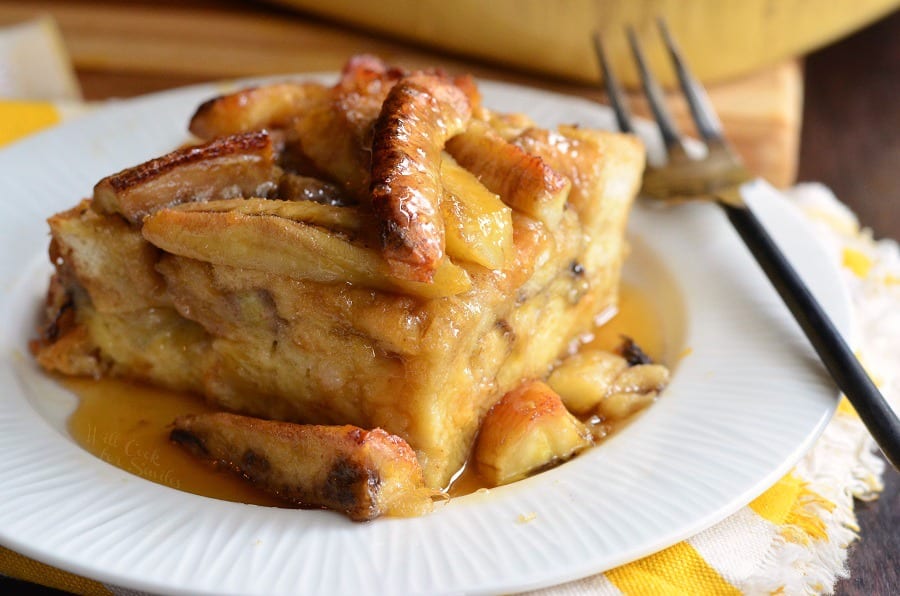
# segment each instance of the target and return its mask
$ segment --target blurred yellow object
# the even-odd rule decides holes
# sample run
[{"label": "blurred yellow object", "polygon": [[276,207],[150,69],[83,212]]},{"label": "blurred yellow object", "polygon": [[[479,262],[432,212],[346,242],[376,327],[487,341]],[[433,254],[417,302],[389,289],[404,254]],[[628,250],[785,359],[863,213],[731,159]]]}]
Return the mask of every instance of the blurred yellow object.
[{"label": "blurred yellow object", "polygon": [[873,266],[872,260],[864,253],[854,248],[848,246],[843,249],[842,260],[843,266],[853,272],[857,277],[862,278],[867,277]]},{"label": "blurred yellow object", "polygon": [[0,146],[4,145],[23,137],[56,124],[61,121],[61,115],[55,104],[48,102],[7,101],[0,99],[0,121],[3,125],[0,129]]},{"label": "blurred yellow object", "polygon": [[65,117],[75,115],[83,109],[80,102],[81,92],[58,28],[54,20],[49,17],[42,17],[21,24],[0,28],[0,124],[0,147],[30,134],[57,124]]},{"label": "blurred yellow object", "polygon": [[625,27],[630,24],[643,36],[654,73],[670,71],[656,32],[655,18],[664,17],[696,74],[705,82],[727,79],[811,50],[877,19],[900,5],[899,0],[492,0],[381,0],[375,3],[368,0],[276,0],[278,3],[459,54],[579,81],[593,81],[599,78],[589,38],[594,30],[601,31],[614,67],[628,85],[638,83],[625,36]]}]

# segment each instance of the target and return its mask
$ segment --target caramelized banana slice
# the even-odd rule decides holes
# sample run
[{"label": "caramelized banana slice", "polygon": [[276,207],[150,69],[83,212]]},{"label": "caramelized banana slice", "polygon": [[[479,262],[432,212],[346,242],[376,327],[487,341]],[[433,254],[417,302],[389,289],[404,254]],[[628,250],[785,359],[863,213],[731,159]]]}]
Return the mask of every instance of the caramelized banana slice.
[{"label": "caramelized banana slice", "polygon": [[441,164],[441,182],[444,188],[440,206],[445,225],[446,253],[454,258],[479,264],[490,269],[506,269],[510,267],[514,258],[512,211],[497,195],[489,191],[474,175],[457,164],[449,154],[444,153]]},{"label": "caramelized banana slice", "polygon": [[413,450],[403,439],[379,429],[368,431],[352,426],[320,426],[268,421],[225,413],[214,413],[179,417],[175,422],[169,438],[196,456],[223,464],[262,489],[294,504],[304,507],[322,507],[341,512],[356,521],[370,520],[382,515],[410,517],[427,513],[433,508],[432,491],[425,487],[422,473]]},{"label": "caramelized banana slice", "polygon": [[388,67],[380,60],[370,55],[353,56],[346,65],[337,84],[319,101],[313,102],[294,122],[289,129],[285,151],[288,161],[304,162],[336,184],[348,195],[361,202],[368,202],[372,137],[372,127],[391,88],[405,73],[401,70]]},{"label": "caramelized banana slice", "polygon": [[[362,203],[368,203],[371,177],[371,154],[374,124],[390,91],[401,78],[408,75],[405,70],[388,66],[378,58],[366,55],[352,57],[344,68],[337,84],[320,100],[310,102],[289,127],[282,160],[287,164],[303,163],[311,173],[322,176],[339,185],[345,193]],[[451,79],[439,71],[424,71],[458,87],[474,106],[481,101],[472,77],[462,76]]]},{"label": "caramelized banana slice", "polygon": [[568,409],[578,414],[595,413],[608,420],[622,419],[650,404],[668,383],[670,371],[664,366],[651,363],[649,357],[628,337],[618,349],[619,354],[597,349],[583,349],[576,354],[565,359],[550,375],[548,383],[560,396]]},{"label": "caramelized banana slice", "polygon": [[270,215],[297,222],[306,223],[344,232],[361,232],[365,224],[358,210],[353,208],[339,207],[308,201],[289,201],[269,199],[251,198],[249,199],[229,199],[199,203],[187,203],[171,208],[180,212],[199,213],[229,213],[250,216]]},{"label": "caramelized banana slice", "polygon": [[268,128],[286,128],[297,115],[308,109],[310,105],[321,100],[328,92],[328,88],[318,83],[298,83],[286,82],[243,89],[237,92],[213,98],[200,105],[191,119],[189,129],[195,135],[202,139],[206,139]]},{"label": "caramelized banana slice", "polygon": [[[592,221],[598,218],[605,218],[629,204],[639,178],[615,175],[626,164],[633,168],[637,164],[643,169],[644,156],[640,140],[631,135],[624,136],[604,131],[578,128],[574,126],[559,126],[557,132],[528,127],[511,142],[529,153],[540,157],[551,167],[570,179],[573,185],[566,206],[576,213],[582,221]],[[595,201],[596,196],[606,197],[603,202]]]},{"label": "caramelized banana slice", "polygon": [[[360,131],[370,127],[377,116],[388,93],[397,82],[413,73],[401,68],[388,65],[373,55],[358,55],[350,58],[342,71],[341,77],[335,87],[341,102],[341,107],[351,121],[360,127]],[[434,76],[454,85],[464,93],[473,109],[481,109],[481,96],[476,83],[468,74],[451,77],[440,68],[429,68],[415,73]]]},{"label": "caramelized banana slice", "polygon": [[517,146],[508,142],[496,132],[486,126],[483,122],[473,121],[466,131],[449,140],[447,150],[459,164],[477,176],[488,189],[499,195],[507,205],[554,228],[560,221],[571,186],[570,180],[547,165],[541,157],[529,153]]},{"label": "caramelized banana slice", "polygon": [[272,141],[266,131],[219,138],[202,145],[183,148],[102,179],[94,188],[92,208],[99,213],[122,215],[132,223],[139,223],[144,217],[160,208],[187,202],[253,196],[265,197],[274,190],[281,171],[275,165]]},{"label": "caramelized banana slice", "polygon": [[532,473],[564,461],[591,444],[592,438],[586,426],[568,412],[559,397],[551,388],[541,381],[529,381],[508,393],[489,411],[482,425],[474,453],[478,471],[486,480],[497,486],[518,480]]},{"label": "caramelized banana slice", "polygon": [[548,379],[548,384],[558,393],[569,410],[580,415],[588,414],[595,410],[609,393],[616,380],[628,367],[626,359],[609,351],[584,349],[567,358],[553,371]]},{"label": "caramelized banana slice", "polygon": [[353,126],[356,136],[361,140],[365,140],[362,135],[367,134],[365,129],[370,127],[381,110],[381,106],[393,86],[409,73],[400,68],[388,66],[378,57],[363,54],[351,57],[342,70],[341,75],[333,90],[339,108]]},{"label": "caramelized banana slice", "polygon": [[580,129],[569,126],[560,126],[558,132],[532,127],[525,129],[511,142],[530,154],[538,156],[553,169],[573,181],[573,186],[568,201],[580,214],[595,207],[591,198],[596,192],[595,185],[601,180],[605,165],[609,159],[614,158],[603,151],[602,134],[597,131]]},{"label": "caramelized banana slice", "polygon": [[528,129],[536,126],[536,123],[527,115],[520,113],[506,113],[494,112],[486,108],[481,107],[472,117],[484,122],[500,136],[505,140],[511,141]]},{"label": "caramelized banana slice", "polygon": [[[443,297],[464,292],[472,286],[466,271],[448,260],[442,262],[430,284],[399,279],[393,276],[386,261],[376,250],[355,244],[331,231],[315,226],[270,214],[248,214],[233,210],[221,212],[180,209],[163,209],[146,218],[141,232],[149,242],[170,253],[207,262],[264,271],[293,278],[306,279],[326,283],[354,283],[362,286],[427,298]],[[336,210],[349,208],[331,207],[310,203],[304,206]],[[281,209],[296,208],[303,203],[280,206]],[[334,215],[340,220],[344,215]]]},{"label": "caramelized banana slice", "polygon": [[389,92],[373,130],[371,195],[373,208],[380,221],[384,254],[399,277],[429,283],[443,258],[445,245],[444,227],[439,205],[441,190],[440,174],[441,154],[446,140],[463,130],[471,116],[471,108],[466,94],[446,78],[425,74],[413,74],[402,79]]},{"label": "caramelized banana slice", "polygon": [[652,403],[669,381],[669,372],[666,367],[656,364],[640,364],[628,368],[616,378],[608,393],[598,406],[597,413],[607,419],[622,419]]}]

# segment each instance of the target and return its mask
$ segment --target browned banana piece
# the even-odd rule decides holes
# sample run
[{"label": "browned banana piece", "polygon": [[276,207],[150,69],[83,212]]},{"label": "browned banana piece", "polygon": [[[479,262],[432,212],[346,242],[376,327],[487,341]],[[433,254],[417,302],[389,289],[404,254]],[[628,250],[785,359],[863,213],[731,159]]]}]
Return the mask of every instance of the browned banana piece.
[{"label": "browned banana piece", "polygon": [[447,144],[447,149],[460,165],[475,174],[488,189],[497,194],[509,206],[544,223],[553,229],[560,221],[571,186],[570,180],[552,168],[540,157],[527,152],[520,147],[509,142],[482,122],[473,121],[467,130],[451,139]]},{"label": "browned banana piece", "polygon": [[140,223],[144,217],[161,208],[188,202],[246,197],[250,196],[265,197],[275,190],[281,171],[275,164],[272,140],[266,131],[217,138],[203,145],[185,147],[102,179],[94,188],[92,208],[99,213],[122,215],[132,223]]},{"label": "browned banana piece", "polygon": [[536,380],[526,382],[504,396],[489,412],[483,422],[474,453],[478,472],[488,481],[495,485],[506,484],[566,460],[592,443],[592,437],[585,425],[569,413],[558,395],[545,383]]},{"label": "browned banana piece", "polygon": [[189,129],[194,135],[207,140],[215,137],[231,135],[256,130],[287,127],[295,117],[307,110],[311,104],[317,102],[328,93],[328,88],[318,83],[304,83],[284,82],[248,88],[229,94],[213,98],[200,105],[191,119]]},{"label": "browned banana piece", "polygon": [[392,88],[383,105],[373,130],[371,195],[373,208],[381,223],[381,234],[384,253],[399,277],[425,282],[430,282],[444,255],[444,226],[439,204],[442,191],[440,172],[442,150],[447,140],[464,129],[471,115],[471,107],[465,93],[450,81],[439,76],[419,73],[405,77]]},{"label": "browned banana piece", "polygon": [[356,521],[370,520],[382,515],[401,516],[421,515],[431,510],[433,492],[425,487],[422,473],[413,450],[403,439],[379,429],[369,431],[349,425],[341,426],[306,425],[271,421],[225,413],[214,413],[178,417],[169,438],[197,456],[230,468],[263,490],[301,507],[322,507],[341,512]]}]

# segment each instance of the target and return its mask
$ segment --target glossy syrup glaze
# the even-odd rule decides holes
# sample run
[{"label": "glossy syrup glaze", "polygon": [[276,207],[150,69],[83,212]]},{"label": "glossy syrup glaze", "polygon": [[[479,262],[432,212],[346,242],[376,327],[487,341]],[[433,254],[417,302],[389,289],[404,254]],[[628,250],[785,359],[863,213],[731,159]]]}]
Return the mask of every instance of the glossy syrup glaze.
[{"label": "glossy syrup glaze", "polygon": [[113,379],[66,378],[61,382],[79,397],[78,407],[69,420],[69,431],[78,444],[97,457],[115,466],[151,481],[191,493],[223,500],[269,506],[287,506],[279,500],[262,492],[229,471],[222,470],[194,458],[168,439],[172,421],[180,415],[215,411],[198,396],[164,390]]},{"label": "glossy syrup glaze", "polygon": [[[168,439],[172,421],[180,415],[215,411],[198,396],[164,390],[113,379],[66,378],[61,382],[79,397],[79,404],[69,420],[69,431],[77,443],[86,450],[104,461],[148,480],[187,492],[218,499],[251,504],[286,507],[285,503],[258,490],[230,471],[221,469],[195,459]],[[660,318],[649,297],[633,287],[626,285],[621,289],[618,314],[593,332],[593,337],[585,345],[612,350],[621,343],[623,334],[632,337],[653,360],[659,360],[665,349]],[[459,474],[449,490],[450,496],[461,496],[485,487],[486,483],[467,468]]]}]

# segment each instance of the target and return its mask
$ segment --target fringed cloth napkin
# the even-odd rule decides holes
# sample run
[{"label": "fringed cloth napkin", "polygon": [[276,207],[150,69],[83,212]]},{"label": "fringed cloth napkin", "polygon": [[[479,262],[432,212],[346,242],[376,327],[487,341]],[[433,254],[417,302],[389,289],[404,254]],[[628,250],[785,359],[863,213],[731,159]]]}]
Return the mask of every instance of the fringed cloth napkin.
[{"label": "fringed cloth napkin", "polygon": [[[695,536],[651,556],[595,576],[544,590],[540,594],[580,595],[585,594],[721,595],[726,594],[803,594],[830,593],[837,579],[846,576],[847,546],[858,537],[852,499],[873,500],[882,487],[883,462],[873,454],[874,444],[850,405],[845,400],[815,446],[793,471],[740,511]],[[874,241],[867,230],[861,229],[854,214],[821,185],[803,184],[785,192],[785,200],[793,202],[805,213],[834,260],[843,265],[843,276],[852,296],[859,356],[895,409],[900,405],[900,368],[896,360],[900,350],[900,250],[893,240]],[[0,145],[59,122],[77,110],[71,103],[10,100],[15,95],[0,82]],[[80,594],[136,594],[56,569],[0,547],[0,574]],[[14,29],[18,48],[60,47],[55,29],[45,21]],[[15,72],[7,63],[22,58],[22,51],[8,56],[10,30],[0,31],[0,72]]]}]

